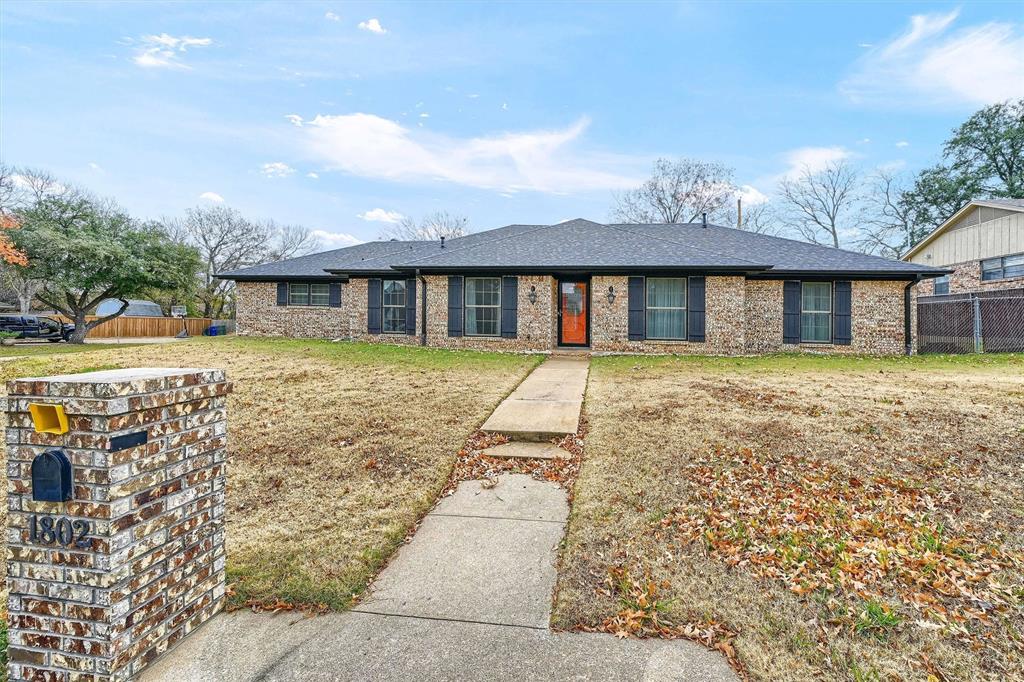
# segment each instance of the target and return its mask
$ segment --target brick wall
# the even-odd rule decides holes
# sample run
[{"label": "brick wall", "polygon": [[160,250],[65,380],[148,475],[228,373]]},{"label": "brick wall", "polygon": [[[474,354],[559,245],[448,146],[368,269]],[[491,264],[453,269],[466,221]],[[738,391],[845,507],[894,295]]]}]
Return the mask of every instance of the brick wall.
[{"label": "brick wall", "polygon": [[[949,294],[1012,289],[1024,287],[1024,277],[1020,277],[986,281],[981,280],[981,262],[977,260],[942,267],[955,271],[950,275]],[[915,286],[917,295],[925,296],[934,295],[934,280],[928,279]]]},{"label": "brick wall", "polygon": [[783,323],[783,280],[746,280],[746,352],[753,354],[786,351],[797,351],[886,355],[904,353],[904,288],[907,282],[895,281],[853,281],[851,317],[852,325],[852,341],[850,345],[840,345],[813,343],[801,344],[786,344],[782,343]]},{"label": "brick wall", "polygon": [[[517,351],[548,351],[553,347],[557,328],[555,280],[549,276],[518,276],[517,334],[515,338],[461,336],[463,337],[448,337],[448,276],[427,276],[427,345],[435,347]],[[535,287],[536,302],[530,303],[531,287]]]},{"label": "brick wall", "polygon": [[[221,370],[141,370],[112,371],[15,381],[8,383],[8,572],[9,675],[12,680],[124,680],[136,675],[151,661],[221,609],[225,593],[224,515],[226,423],[225,402],[230,389]],[[65,502],[33,501],[31,478],[32,458],[53,447],[63,447],[73,465],[73,499]],[[71,432],[61,435],[34,432],[28,406],[33,402],[62,404],[69,415]],[[147,443],[118,450],[111,438],[143,431],[149,436]],[[88,524],[84,537],[47,533],[50,524]],[[43,531],[32,538],[32,524]]]},{"label": "brick wall", "polygon": [[[628,340],[628,276],[594,276],[591,281],[591,349],[600,352],[681,353],[732,355],[787,351],[887,354],[903,353],[903,282],[853,281],[852,298],[853,341],[851,345],[811,344],[782,344],[783,286],[782,280],[746,280],[742,277],[710,276],[706,278],[706,319],[705,342]],[[354,279],[342,286],[342,308],[297,308],[276,306],[276,289],[274,283],[239,283],[238,333],[351,339],[419,344],[423,318],[420,284],[417,293],[417,336],[366,334],[366,279]],[[557,293],[555,279],[550,276],[520,276],[518,292],[518,327],[516,339],[493,337],[447,337],[447,276],[427,275],[427,346],[517,351],[549,351],[557,346]],[[609,286],[616,292],[615,300],[609,304],[607,296]],[[535,287],[536,303],[529,302],[531,287]]]},{"label": "brick wall", "polygon": [[[745,291],[743,277],[706,277],[705,282],[705,342],[643,340],[631,342],[628,337],[628,276],[594,276],[592,280],[593,296],[592,300],[591,329],[592,349],[596,351],[673,353],[688,354],[716,354],[729,355],[743,352],[745,335],[743,311]],[[616,295],[614,302],[608,302],[608,288],[612,286]]]},{"label": "brick wall", "polygon": [[237,334],[245,336],[283,336],[293,338],[352,339],[416,345],[420,342],[418,334],[422,329],[421,293],[417,282],[417,336],[391,334],[371,335],[367,333],[367,297],[368,279],[354,278],[341,284],[341,307],[309,306],[277,306],[276,301],[276,282],[238,282],[236,293],[236,322]]}]

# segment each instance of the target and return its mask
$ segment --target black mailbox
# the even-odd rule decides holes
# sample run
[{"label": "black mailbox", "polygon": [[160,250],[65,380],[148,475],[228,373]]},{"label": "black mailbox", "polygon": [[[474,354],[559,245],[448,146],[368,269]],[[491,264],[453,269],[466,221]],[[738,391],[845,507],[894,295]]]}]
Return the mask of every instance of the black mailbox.
[{"label": "black mailbox", "polygon": [[72,499],[72,465],[65,452],[60,449],[52,449],[44,452],[34,458],[31,467],[33,501],[62,502]]}]

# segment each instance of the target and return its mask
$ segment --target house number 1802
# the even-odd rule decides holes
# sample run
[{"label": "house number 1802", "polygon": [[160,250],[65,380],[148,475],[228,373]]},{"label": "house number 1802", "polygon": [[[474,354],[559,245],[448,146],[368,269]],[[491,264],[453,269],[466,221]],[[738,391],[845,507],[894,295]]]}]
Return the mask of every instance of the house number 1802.
[{"label": "house number 1802", "polygon": [[91,541],[87,534],[90,529],[89,522],[84,520],[73,520],[66,517],[31,515],[29,519],[29,538],[32,543],[51,545],[58,544],[65,547],[74,546],[80,548],[90,547]]}]

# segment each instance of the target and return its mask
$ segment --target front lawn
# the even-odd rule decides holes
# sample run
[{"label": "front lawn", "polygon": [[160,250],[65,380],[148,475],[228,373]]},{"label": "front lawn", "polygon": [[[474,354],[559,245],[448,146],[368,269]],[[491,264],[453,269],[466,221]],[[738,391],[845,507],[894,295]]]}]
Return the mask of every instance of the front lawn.
[{"label": "front lawn", "polygon": [[973,356],[882,359],[778,356],[734,359],[606,357],[593,360],[585,407],[589,431],[560,569],[554,620],[558,627],[603,629],[627,634],[680,635],[717,642],[757,680],[839,679],[1021,679],[1024,668],[1024,501],[1024,356]]},{"label": "front lawn", "polygon": [[80,347],[84,352],[12,360],[0,364],[2,379],[128,366],[180,366],[225,368],[235,390],[228,403],[229,463],[227,498],[227,545],[229,581],[233,602],[322,604],[343,609],[361,591],[443,489],[461,446],[502,398],[541,360],[538,356],[449,351],[396,346],[314,341],[230,338],[199,338],[170,344],[111,348]]}]

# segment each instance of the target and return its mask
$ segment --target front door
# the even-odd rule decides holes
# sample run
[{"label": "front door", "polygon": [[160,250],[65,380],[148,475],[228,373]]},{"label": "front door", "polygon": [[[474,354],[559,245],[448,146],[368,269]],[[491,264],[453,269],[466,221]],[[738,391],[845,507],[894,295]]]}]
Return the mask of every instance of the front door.
[{"label": "front door", "polygon": [[564,280],[559,282],[559,346],[589,346],[589,286],[587,281],[568,281]]}]

